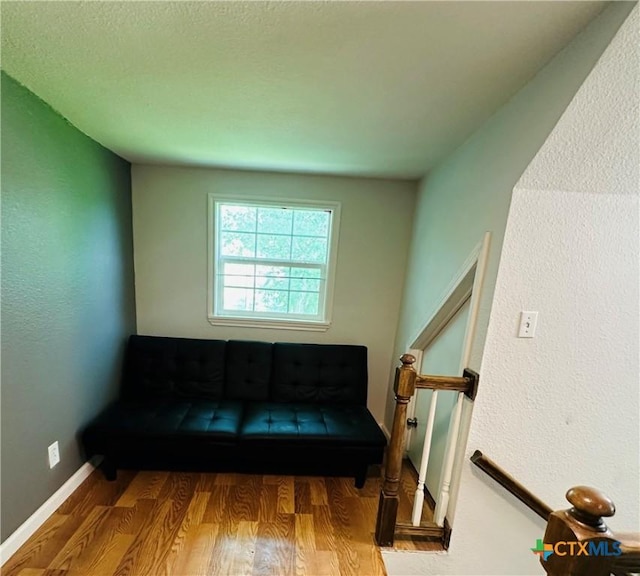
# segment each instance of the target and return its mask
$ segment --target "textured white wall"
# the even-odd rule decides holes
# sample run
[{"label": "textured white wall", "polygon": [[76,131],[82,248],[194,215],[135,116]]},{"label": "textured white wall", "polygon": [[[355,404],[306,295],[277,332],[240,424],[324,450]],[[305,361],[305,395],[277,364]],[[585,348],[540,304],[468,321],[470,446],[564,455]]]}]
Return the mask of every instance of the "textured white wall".
[{"label": "textured white wall", "polygon": [[2,67],[48,102],[83,131],[133,163],[179,162],[254,169],[416,177],[459,143],[529,77],[603,8],[604,1],[574,2],[260,2],[239,0],[216,2],[2,2]]},{"label": "textured white wall", "polygon": [[[614,530],[637,530],[640,519],[638,502],[640,470],[637,419],[640,408],[638,394],[638,337],[639,295],[638,202],[640,154],[636,119],[632,114],[638,98],[639,24],[637,7],[613,40],[514,191],[497,280],[481,370],[481,388],[475,405],[466,457],[478,447],[554,508],[565,508],[564,492],[574,484],[590,484],[607,492],[618,505],[618,513],[609,523]],[[544,523],[466,461],[464,465],[450,552],[444,555],[384,553],[389,574],[510,575],[541,574],[536,557],[528,550],[543,533]],[[516,338],[519,313],[524,309],[540,311],[537,336],[533,341]],[[613,167],[604,167],[600,157],[608,157]],[[525,189],[534,182],[537,189]]]},{"label": "textured white wall", "polygon": [[[422,182],[417,199],[408,268],[395,352],[395,359],[405,352],[426,322],[436,310],[453,278],[486,231],[492,231],[491,245],[470,364],[473,369],[479,369],[484,344],[506,222],[513,188],[542,145],[630,10],[631,3],[618,2],[611,5],[491,118],[462,146],[433,169]],[[390,387],[386,415],[387,427],[391,423],[393,411],[392,393]]]},{"label": "textured white wall", "polygon": [[[206,338],[329,343],[362,344],[369,348],[369,408],[378,420],[382,421],[389,372],[405,271],[416,185],[412,182],[286,174],[133,165],[132,170],[134,245],[138,331],[143,334]],[[317,332],[213,326],[207,322],[207,196],[209,192],[231,193],[340,201],[342,205],[332,327],[326,332]]]}]

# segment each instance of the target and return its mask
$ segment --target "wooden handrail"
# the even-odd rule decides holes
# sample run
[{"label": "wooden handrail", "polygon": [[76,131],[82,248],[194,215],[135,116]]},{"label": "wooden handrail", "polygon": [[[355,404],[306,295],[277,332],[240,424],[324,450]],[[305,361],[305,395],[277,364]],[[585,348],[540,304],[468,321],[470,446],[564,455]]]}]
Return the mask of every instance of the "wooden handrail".
[{"label": "wooden handrail", "polygon": [[476,450],[471,457],[471,462],[492,478],[509,492],[542,518],[547,521],[552,512],[552,508],[537,497],[489,458],[483,455],[482,451]]},{"label": "wooden handrail", "polygon": [[[603,519],[615,515],[615,505],[606,495],[591,487],[579,486],[570,489],[565,496],[573,507],[567,510],[555,511],[550,515],[544,537],[544,544],[555,546],[557,544],[566,550],[568,543],[575,542],[584,546],[595,546],[610,554],[569,555],[553,554],[545,562],[541,557],[541,562],[548,576],[608,576],[612,573],[621,576],[629,572],[640,572],[640,534],[615,534],[607,526]],[[613,555],[619,546],[621,555]]]},{"label": "wooden handrail", "polygon": [[459,391],[465,391],[469,385],[470,379],[465,377],[444,376],[436,375],[417,375],[416,380],[416,388],[437,388],[442,386],[459,388]]},{"label": "wooden handrail", "polygon": [[622,555],[613,561],[612,573],[616,574],[620,574],[633,572],[636,573],[640,571],[640,534],[636,533],[615,533],[615,537],[620,543]]},{"label": "wooden handrail", "polygon": [[[465,369],[462,377],[418,375],[414,367],[417,358],[410,354],[405,354],[400,358],[401,366],[396,368],[394,383],[395,403],[394,416],[389,443],[386,454],[386,462],[383,485],[380,494],[375,533],[376,542],[380,546],[392,546],[397,526],[396,522],[399,499],[398,490],[404,447],[407,406],[417,388],[428,388],[434,390],[449,390],[463,393],[474,401],[478,389],[479,375],[471,370]],[[401,525],[399,530],[429,536],[433,535],[436,527],[408,526]],[[448,535],[450,531],[447,526],[445,517],[445,526],[437,529],[445,535],[444,540],[448,542]]]},{"label": "wooden handrail", "polygon": [[[640,571],[640,534],[613,533],[607,526],[603,518],[615,515],[615,506],[609,498],[594,488],[583,486],[578,486],[570,489],[565,496],[572,506],[569,510],[554,511],[481,452],[477,449],[472,456],[471,461],[541,517],[548,521],[543,541],[545,547],[549,545],[553,553],[545,557],[540,550],[540,561],[548,576],[623,576]],[[577,550],[594,544],[598,549],[609,553],[579,554],[566,551]],[[622,551],[620,555],[613,555],[617,547]]]},{"label": "wooden handrail", "polygon": [[463,392],[467,391],[471,382],[471,378],[463,377],[433,376],[434,375],[417,375],[416,380],[416,388],[421,389],[444,390]]}]

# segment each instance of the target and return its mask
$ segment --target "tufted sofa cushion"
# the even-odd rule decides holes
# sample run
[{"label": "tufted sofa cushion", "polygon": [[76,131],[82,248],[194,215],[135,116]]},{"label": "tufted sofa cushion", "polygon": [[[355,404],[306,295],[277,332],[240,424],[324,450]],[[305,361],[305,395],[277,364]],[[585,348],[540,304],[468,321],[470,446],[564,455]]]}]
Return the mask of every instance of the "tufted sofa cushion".
[{"label": "tufted sofa cushion", "polygon": [[316,404],[351,404],[366,405],[367,393],[367,350],[365,346],[345,345],[330,345],[275,343],[273,351],[273,374],[270,400],[277,402],[298,402]]},{"label": "tufted sofa cushion", "polygon": [[207,400],[217,400],[223,398],[224,389],[225,341],[170,338],[132,335],[129,340],[123,378],[123,396],[129,398],[167,397],[196,398]]},{"label": "tufted sofa cushion", "polygon": [[228,341],[226,349],[225,397],[234,400],[242,400],[263,401],[268,399],[272,365],[272,353],[273,347],[271,343],[248,341]]},{"label": "tufted sofa cushion", "polygon": [[129,438],[154,438],[187,437],[193,440],[235,441],[239,431],[243,410],[242,403],[231,401],[200,401],[196,402],[163,399],[155,401],[117,402],[105,410],[92,424],[84,441],[99,443],[102,438],[116,439],[120,437]]},{"label": "tufted sofa cushion", "polygon": [[347,444],[351,446],[361,446],[384,447],[387,441],[372,416],[364,406],[334,406],[307,404],[251,403],[246,409],[240,431],[241,442],[264,442],[275,447],[278,442],[313,444]]}]

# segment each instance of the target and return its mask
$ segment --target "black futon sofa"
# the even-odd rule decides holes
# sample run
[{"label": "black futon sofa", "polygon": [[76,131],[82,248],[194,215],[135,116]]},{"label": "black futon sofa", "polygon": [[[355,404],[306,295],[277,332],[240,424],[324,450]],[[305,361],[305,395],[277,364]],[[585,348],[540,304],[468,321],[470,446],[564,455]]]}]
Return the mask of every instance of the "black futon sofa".
[{"label": "black futon sofa", "polygon": [[355,476],[356,486],[364,485],[368,466],[381,463],[387,440],[367,408],[367,350],[364,346],[342,345],[324,345],[188,339],[131,335],[128,343],[124,365],[120,398],[101,413],[81,433],[86,456],[103,455],[102,469],[108,479],[115,479],[117,468],[148,468]]}]

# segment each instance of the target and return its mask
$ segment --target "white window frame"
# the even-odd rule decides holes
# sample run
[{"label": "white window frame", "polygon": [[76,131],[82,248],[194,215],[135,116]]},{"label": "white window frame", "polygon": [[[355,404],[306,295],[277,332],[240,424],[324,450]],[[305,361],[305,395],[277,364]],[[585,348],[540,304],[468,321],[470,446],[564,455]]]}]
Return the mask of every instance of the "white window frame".
[{"label": "white window frame", "polygon": [[[338,248],[341,203],[332,201],[321,201],[284,198],[208,193],[208,275],[207,298],[208,320],[211,325],[317,331],[325,331],[329,329],[331,322]],[[275,317],[267,312],[235,311],[222,314],[216,312],[217,301],[220,297],[216,277],[216,270],[219,263],[218,247],[216,241],[217,232],[216,225],[217,213],[216,204],[225,202],[253,206],[302,208],[331,211],[332,215],[329,222],[328,247],[328,255],[327,264],[319,266],[326,269],[326,278],[324,284],[324,303],[320,292],[320,313],[317,318],[310,319],[309,316],[289,314],[285,317],[279,316]],[[318,265],[278,260],[264,261],[268,265],[293,265],[297,267],[318,267]],[[233,257],[226,257],[226,261],[233,260]]]}]

